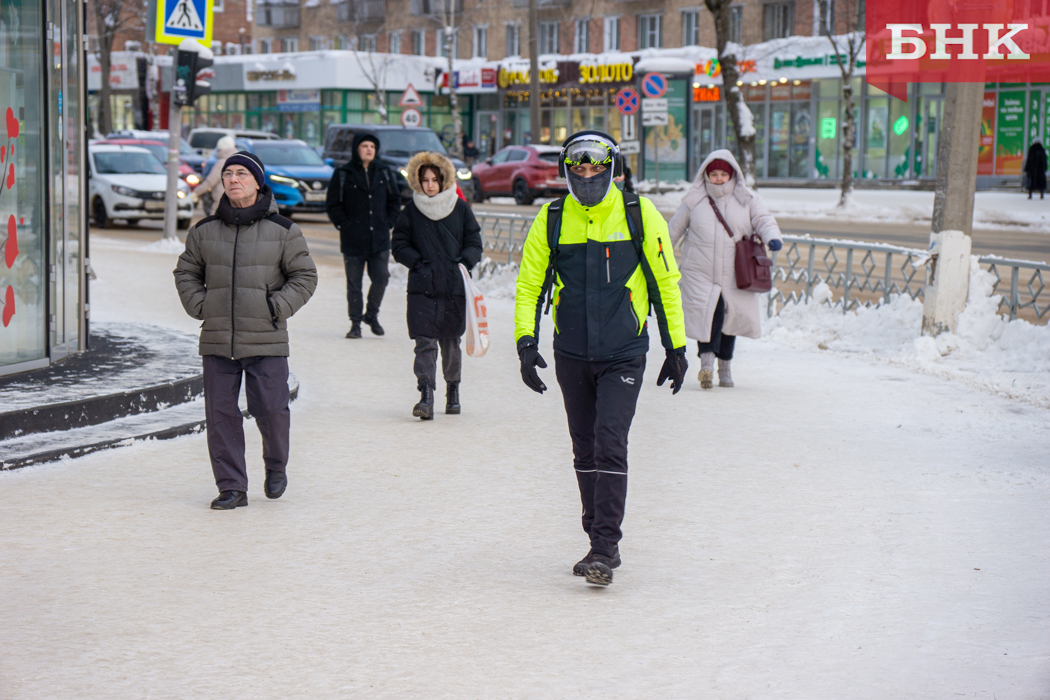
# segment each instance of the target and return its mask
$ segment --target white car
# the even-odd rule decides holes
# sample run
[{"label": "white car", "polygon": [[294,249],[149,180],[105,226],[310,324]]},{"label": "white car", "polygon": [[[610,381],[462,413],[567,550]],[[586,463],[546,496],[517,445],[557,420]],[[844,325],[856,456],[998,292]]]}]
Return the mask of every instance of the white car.
[{"label": "white car", "polygon": [[[88,194],[93,225],[98,228],[107,228],[113,219],[123,219],[130,225],[136,225],[140,219],[163,219],[167,181],[166,169],[149,150],[139,146],[107,145],[89,145],[88,172]],[[189,187],[180,179],[178,183],[177,225],[179,229],[188,229],[191,223],[193,210]]]}]

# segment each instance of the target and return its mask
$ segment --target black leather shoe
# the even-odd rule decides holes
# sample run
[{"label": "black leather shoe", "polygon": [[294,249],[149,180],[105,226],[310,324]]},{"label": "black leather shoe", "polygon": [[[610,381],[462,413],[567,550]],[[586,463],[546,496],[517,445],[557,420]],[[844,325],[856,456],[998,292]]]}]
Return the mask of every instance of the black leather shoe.
[{"label": "black leather shoe", "polygon": [[218,497],[211,502],[211,509],[222,510],[227,510],[248,505],[247,496],[245,492],[235,491],[222,491]]},{"label": "black leather shoe", "polygon": [[375,317],[365,317],[363,320],[365,324],[369,326],[372,333],[377,336],[382,336],[386,333]]},{"label": "black leather shoe", "polygon": [[[587,555],[573,566],[573,575],[580,576],[584,576],[586,572],[586,568],[591,562],[594,556],[593,548],[587,554]],[[621,560],[618,551],[614,557],[610,557],[610,568],[614,569],[620,566]]]},{"label": "black leather shoe", "polygon": [[359,339],[362,337],[361,324],[359,321],[353,321],[351,328],[348,332],[345,337],[349,339]]},{"label": "black leather shoe", "polygon": [[458,388],[459,382],[447,382],[446,403],[445,413],[451,415],[459,415],[461,411],[460,401]]},{"label": "black leather shoe", "polygon": [[434,392],[432,388],[428,386],[424,386],[421,390],[421,397],[420,402],[413,407],[413,416],[419,417],[422,420],[433,420],[434,398]]},{"label": "black leather shoe", "polygon": [[585,578],[588,583],[601,586],[608,586],[613,581],[613,576],[612,569],[619,565],[619,557],[611,557],[601,554],[592,554],[591,561],[587,566],[585,570]]},{"label": "black leather shoe", "polygon": [[275,471],[267,470],[264,485],[264,492],[267,498],[272,499],[277,499],[282,496],[287,486],[287,478],[285,473]]}]

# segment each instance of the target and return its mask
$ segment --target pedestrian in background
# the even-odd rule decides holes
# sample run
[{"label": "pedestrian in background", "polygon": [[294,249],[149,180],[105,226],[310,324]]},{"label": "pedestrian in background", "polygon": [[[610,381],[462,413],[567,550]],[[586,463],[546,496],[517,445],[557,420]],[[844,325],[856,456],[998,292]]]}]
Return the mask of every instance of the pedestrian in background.
[{"label": "pedestrian in background", "polygon": [[[222,181],[223,167],[227,158],[237,152],[237,148],[234,139],[229,136],[224,136],[216,143],[216,160],[207,176],[194,190],[191,196],[195,204],[204,199],[205,215],[215,215],[224,191]],[[210,194],[210,198],[205,198],[204,194]]]},{"label": "pedestrian in background", "polygon": [[1047,184],[1046,174],[1048,166],[1047,153],[1041,142],[1037,140],[1029,147],[1023,168],[1025,187],[1028,191],[1028,199],[1032,199],[1032,193],[1037,189],[1040,193],[1040,199],[1043,199]]},{"label": "pedestrian in background", "polygon": [[287,320],[309,300],[316,288],[318,274],[299,226],[278,214],[278,205],[265,181],[263,163],[251,153],[241,152],[227,157],[221,172],[225,191],[215,216],[206,217],[190,229],[174,275],[181,302],[190,317],[203,321],[198,351],[202,356],[208,446],[214,475],[220,494],[211,504],[212,509],[230,509],[248,505],[243,420],[238,401],[243,376],[246,381],[247,406],[262,435],[265,470],[264,494],[271,499],[280,498],[287,485],[290,429]]},{"label": "pedestrian in background", "polygon": [[[384,330],[377,319],[389,276],[390,230],[400,211],[400,194],[393,174],[377,160],[380,148],[379,138],[370,133],[360,133],[354,136],[351,160],[334,172],[326,194],[326,209],[330,219],[340,233],[340,248],[343,255],[346,278],[348,311],[351,327],[345,338],[360,339],[362,321],[369,326],[374,335],[383,336]],[[363,278],[366,268],[370,282],[366,307],[363,312]]]},{"label": "pedestrian in background", "polygon": [[479,156],[479,152],[473,141],[464,137],[465,141],[464,146],[464,160],[468,168],[472,168]]},{"label": "pedestrian in background", "polygon": [[438,353],[440,348],[443,376],[446,382],[446,414],[459,414],[461,410],[459,394],[462,359],[460,341],[466,329],[466,299],[463,278],[458,266],[461,262],[470,271],[481,259],[483,251],[479,225],[470,207],[456,192],[455,169],[447,157],[434,152],[421,152],[412,157],[405,168],[414,197],[404,208],[395,225],[393,235],[393,257],[409,269],[407,285],[407,319],[409,334],[415,342],[414,371],[421,396],[412,413],[424,421],[433,418]]},{"label": "pedestrian in background", "polygon": [[[712,152],[701,165],[695,180],[669,224],[670,240],[680,247],[681,294],[687,336],[697,340],[701,366],[699,377],[702,389],[712,389],[715,358],[718,362],[719,387],[733,387],[731,364],[737,336],[759,338],[761,334],[758,294],[738,289],[735,272],[736,242],[756,232],[771,251],[781,250],[782,238],[777,223],[757,194],[746,186],[740,168],[731,152],[721,148]],[[712,205],[717,208],[729,230],[719,219]]]}]

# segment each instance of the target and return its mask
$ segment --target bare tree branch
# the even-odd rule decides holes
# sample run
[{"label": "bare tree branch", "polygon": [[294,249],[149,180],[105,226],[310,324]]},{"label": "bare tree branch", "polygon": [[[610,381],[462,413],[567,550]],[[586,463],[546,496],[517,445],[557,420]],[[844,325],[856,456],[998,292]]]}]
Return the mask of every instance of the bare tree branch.
[{"label": "bare tree branch", "polygon": [[[865,45],[866,32],[861,29],[863,25],[863,3],[859,0],[845,0],[844,4],[851,10],[850,15],[854,17],[853,30],[842,36],[836,36],[830,11],[825,14],[828,21],[827,35],[833,49],[836,63],[842,76],[842,88],[845,105],[845,114],[842,134],[843,138],[842,147],[843,160],[840,187],[840,199],[837,206],[843,208],[849,205],[853,190],[852,156],[857,133],[855,109],[855,97],[853,93],[853,79],[858,57]],[[820,0],[825,3],[830,0]]]}]

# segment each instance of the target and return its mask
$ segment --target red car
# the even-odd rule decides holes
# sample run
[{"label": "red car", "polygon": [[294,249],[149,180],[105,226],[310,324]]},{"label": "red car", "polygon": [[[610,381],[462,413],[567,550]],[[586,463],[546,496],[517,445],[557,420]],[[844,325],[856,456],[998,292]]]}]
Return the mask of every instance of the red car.
[{"label": "red car", "polygon": [[[123,138],[114,138],[94,142],[98,144],[115,145],[129,145],[138,146],[148,149],[166,168],[168,144],[160,140]],[[179,171],[179,176],[192,190],[204,179],[185,161],[180,158]]]},{"label": "red car", "polygon": [[491,196],[513,196],[517,204],[530,205],[537,196],[565,196],[568,192],[566,180],[558,177],[558,159],[561,148],[545,145],[508,146],[472,168],[475,201],[480,202]]}]

